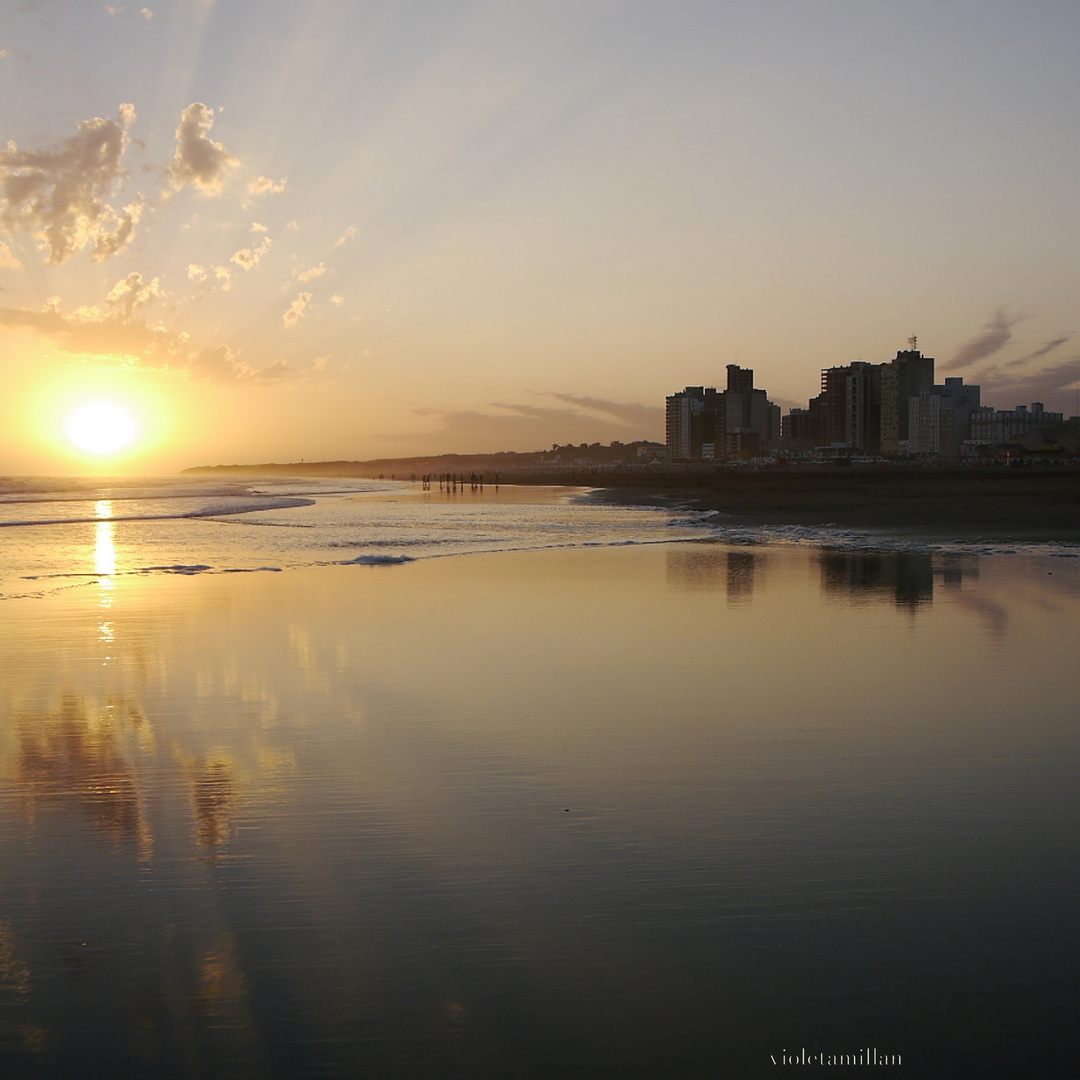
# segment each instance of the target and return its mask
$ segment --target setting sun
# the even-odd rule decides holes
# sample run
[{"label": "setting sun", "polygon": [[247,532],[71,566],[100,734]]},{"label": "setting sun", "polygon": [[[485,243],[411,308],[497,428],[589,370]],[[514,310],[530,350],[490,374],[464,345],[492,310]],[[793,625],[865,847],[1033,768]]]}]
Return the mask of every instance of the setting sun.
[{"label": "setting sun", "polygon": [[131,444],[137,433],[136,423],[128,411],[112,402],[99,400],[85,404],[69,415],[65,427],[65,432],[70,442],[80,449],[96,455],[106,455],[125,449]]}]

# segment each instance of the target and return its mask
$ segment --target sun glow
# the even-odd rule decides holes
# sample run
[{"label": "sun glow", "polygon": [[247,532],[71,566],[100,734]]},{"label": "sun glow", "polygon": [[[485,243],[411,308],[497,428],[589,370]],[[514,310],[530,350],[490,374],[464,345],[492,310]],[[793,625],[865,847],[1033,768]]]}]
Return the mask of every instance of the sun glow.
[{"label": "sun glow", "polygon": [[137,426],[130,412],[115,403],[105,400],[96,400],[82,405],[69,415],[65,427],[67,438],[75,447],[94,455],[105,456],[125,449],[131,445],[137,434]]}]

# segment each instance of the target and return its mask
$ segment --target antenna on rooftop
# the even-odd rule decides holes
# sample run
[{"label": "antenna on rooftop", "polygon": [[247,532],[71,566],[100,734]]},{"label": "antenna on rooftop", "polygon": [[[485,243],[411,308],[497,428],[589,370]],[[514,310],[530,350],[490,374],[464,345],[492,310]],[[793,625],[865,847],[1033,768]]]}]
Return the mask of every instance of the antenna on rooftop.
[{"label": "antenna on rooftop", "polygon": [[907,339],[911,351],[917,351],[917,335],[912,335]]}]

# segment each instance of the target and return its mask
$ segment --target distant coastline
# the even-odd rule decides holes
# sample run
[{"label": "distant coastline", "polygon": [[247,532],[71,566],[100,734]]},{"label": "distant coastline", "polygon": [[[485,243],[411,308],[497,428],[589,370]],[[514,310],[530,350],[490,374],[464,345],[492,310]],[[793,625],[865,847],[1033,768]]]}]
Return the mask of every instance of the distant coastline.
[{"label": "distant coastline", "polygon": [[610,468],[536,467],[515,460],[531,455],[447,455],[431,458],[206,466],[183,470],[190,475],[357,477],[408,480],[427,475],[483,476],[485,483],[578,486],[602,489],[596,497],[615,503],[680,506],[717,511],[735,523],[775,525],[835,525],[851,528],[887,529],[903,533],[974,538],[1080,542],[1080,468],[1075,465],[934,467],[899,466],[869,469],[810,466],[755,470],[653,466]]}]

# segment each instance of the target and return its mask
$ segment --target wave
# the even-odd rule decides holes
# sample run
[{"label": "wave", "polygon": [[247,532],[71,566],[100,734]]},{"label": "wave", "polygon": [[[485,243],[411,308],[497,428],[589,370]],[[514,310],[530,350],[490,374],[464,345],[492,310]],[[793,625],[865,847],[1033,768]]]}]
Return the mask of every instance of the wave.
[{"label": "wave", "polygon": [[[261,499],[247,499],[241,502],[216,503],[190,510],[170,512],[141,512],[128,514],[88,515],[0,521],[0,528],[67,525],[106,522],[119,522],[194,519],[208,519],[315,505],[316,499],[296,497],[269,497]],[[50,503],[57,500],[43,500]]]}]

